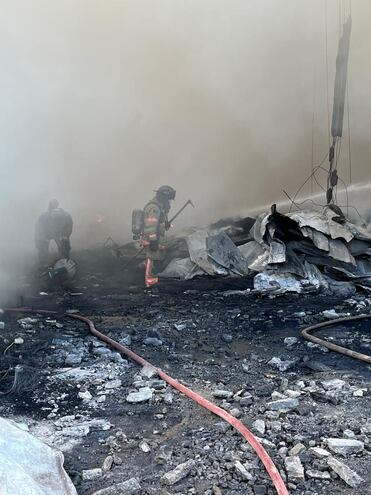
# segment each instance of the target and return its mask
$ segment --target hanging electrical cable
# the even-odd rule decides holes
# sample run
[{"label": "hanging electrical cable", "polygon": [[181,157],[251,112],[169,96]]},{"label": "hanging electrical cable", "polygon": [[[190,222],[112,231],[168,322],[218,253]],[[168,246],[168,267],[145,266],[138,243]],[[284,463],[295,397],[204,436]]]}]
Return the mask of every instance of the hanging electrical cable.
[{"label": "hanging electrical cable", "polygon": [[[312,174],[311,173],[302,184],[297,191],[294,196],[293,200],[294,202],[296,198],[301,191],[311,178]],[[318,168],[322,166],[325,161],[327,160],[328,156],[328,151],[326,154],[320,163],[320,164],[315,167],[314,168],[313,173],[315,173]],[[292,204],[289,211],[291,212]]]}]

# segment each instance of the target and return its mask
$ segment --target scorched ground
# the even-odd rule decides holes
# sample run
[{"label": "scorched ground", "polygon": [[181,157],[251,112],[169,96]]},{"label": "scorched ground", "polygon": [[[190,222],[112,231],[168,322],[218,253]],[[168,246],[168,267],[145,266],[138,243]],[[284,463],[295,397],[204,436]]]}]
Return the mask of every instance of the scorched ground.
[{"label": "scorched ground", "polygon": [[[40,288],[28,280],[19,290],[23,305],[59,311],[76,310],[93,319],[98,329],[131,348],[175,378],[240,418],[259,438],[280,470],[291,494],[349,494],[368,493],[370,482],[370,366],[303,341],[299,331],[306,325],[327,319],[323,311],[334,310],[337,315],[367,313],[371,302],[363,293],[346,298],[317,295],[291,295],[269,298],[244,291],[251,282],[211,279],[161,284],[158,294],[142,291],[134,275],[120,273],[111,263],[92,266],[90,255],[83,253],[80,261],[80,278],[69,293],[62,291],[40,295]],[[155,376],[150,376],[90,335],[85,326],[69,319],[20,314],[7,317],[0,339],[2,352],[1,415],[15,421],[52,446],[64,451],[66,469],[81,495],[89,495],[112,486],[110,493],[238,495],[275,493],[269,478],[254,452],[228,425],[179,394]],[[328,338],[366,354],[370,352],[369,325],[364,322],[356,325],[333,327],[322,334]],[[322,448],[365,480],[357,487],[352,487],[334,472]],[[184,477],[172,485],[172,477],[162,477],[177,466],[191,460],[196,461],[185,467]],[[344,439],[342,452],[328,439]],[[14,368],[22,366],[18,383],[14,383]]]}]

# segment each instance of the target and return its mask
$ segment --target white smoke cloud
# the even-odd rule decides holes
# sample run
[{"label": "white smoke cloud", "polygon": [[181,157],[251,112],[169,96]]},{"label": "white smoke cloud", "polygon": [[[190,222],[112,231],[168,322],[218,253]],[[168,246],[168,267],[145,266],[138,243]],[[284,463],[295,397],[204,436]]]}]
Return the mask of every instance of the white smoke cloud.
[{"label": "white smoke cloud", "polygon": [[[108,0],[64,0],[58,3],[47,0],[3,0],[0,12],[1,103],[0,122],[0,193],[2,244],[0,252],[33,252],[33,223],[53,196],[75,217],[74,246],[83,246],[107,232],[119,240],[130,239],[131,209],[142,206],[151,197],[152,189],[163,183],[172,184],[178,191],[177,206],[191,197],[198,209],[185,211],[180,225],[203,223],[259,205],[283,200],[282,188],[293,193],[310,172],[312,149],[312,114],[315,109],[314,159],[317,164],[327,151],[327,119],[325,24],[324,0]],[[352,5],[353,23],[349,76],[352,147],[353,181],[361,183],[369,181],[371,144],[368,133],[371,121],[370,101],[371,69],[369,63],[369,23],[371,4],[366,0],[359,0]],[[331,106],[339,23],[339,1],[327,0],[328,69]],[[349,179],[346,124],[340,172]],[[96,213],[106,216],[106,229],[95,230]],[[341,2],[341,17],[349,9],[349,2]]]}]

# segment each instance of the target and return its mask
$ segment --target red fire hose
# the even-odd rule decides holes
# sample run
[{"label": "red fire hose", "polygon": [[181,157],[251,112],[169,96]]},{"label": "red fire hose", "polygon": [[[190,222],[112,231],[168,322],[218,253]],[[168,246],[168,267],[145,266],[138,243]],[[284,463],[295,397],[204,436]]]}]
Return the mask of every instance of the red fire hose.
[{"label": "red fire hose", "polygon": [[[246,427],[241,421],[234,417],[226,411],[212,403],[203,397],[177,381],[158,368],[154,366],[128,348],[122,345],[96,329],[93,322],[89,319],[80,315],[68,314],[62,315],[84,322],[88,327],[92,335],[105,342],[135,362],[142,366],[150,367],[155,370],[159,377],[161,378],[178,391],[190,398],[201,406],[223,419],[236,429],[244,437],[254,450],[264,465],[276,489],[278,495],[288,495],[288,491],[275,465],[269,455],[257,439]],[[23,312],[56,315],[56,311],[38,310],[27,308],[8,308],[3,311],[10,312]]]}]

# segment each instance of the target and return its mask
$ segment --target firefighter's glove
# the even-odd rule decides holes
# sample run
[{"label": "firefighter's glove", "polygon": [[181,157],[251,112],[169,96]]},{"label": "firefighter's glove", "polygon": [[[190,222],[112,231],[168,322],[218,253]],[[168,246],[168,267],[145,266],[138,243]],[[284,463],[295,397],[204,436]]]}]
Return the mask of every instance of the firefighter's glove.
[{"label": "firefighter's glove", "polygon": [[171,223],[167,221],[165,223],[165,230],[168,231],[171,227]]},{"label": "firefighter's glove", "polygon": [[157,251],[159,247],[159,243],[158,240],[153,240],[155,241],[151,241],[149,245],[150,250],[155,251]]}]

